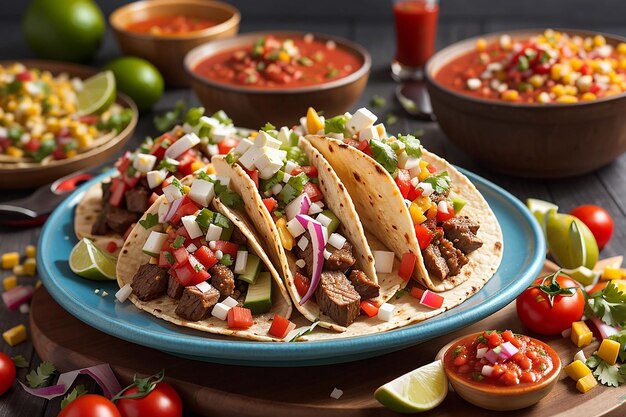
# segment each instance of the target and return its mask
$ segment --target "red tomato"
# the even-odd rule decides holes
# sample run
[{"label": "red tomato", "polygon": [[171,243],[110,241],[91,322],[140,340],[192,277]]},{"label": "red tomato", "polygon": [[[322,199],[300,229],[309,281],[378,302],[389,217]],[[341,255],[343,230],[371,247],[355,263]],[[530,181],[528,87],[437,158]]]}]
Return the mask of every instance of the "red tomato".
[{"label": "red tomato", "polygon": [[253,181],[254,182],[257,189],[258,189],[259,185],[259,171],[257,170],[251,170],[251,171],[244,169],[244,170]]},{"label": "red tomato", "polygon": [[13,361],[9,356],[4,353],[0,352],[0,395],[4,394],[12,385],[16,377],[16,369],[15,365]]},{"label": "red tomato", "polygon": [[267,209],[270,213],[274,210],[277,204],[277,202],[274,198],[270,197],[268,198],[263,199],[263,202]]},{"label": "red tomato", "polygon": [[[570,327],[572,323],[579,320],[582,316],[585,304],[585,299],[582,290],[577,282],[562,274],[553,279],[549,277],[539,278],[516,299],[516,306],[517,314],[521,322],[528,328],[536,333],[549,335],[558,334]],[[575,288],[574,295],[569,296],[558,294],[554,295],[552,306],[549,301],[549,295],[541,287],[556,286],[556,283],[562,289]]]},{"label": "red tomato", "polygon": [[294,176],[304,172],[308,177],[313,178],[318,176],[318,171],[316,167],[314,166],[301,166],[294,168],[291,173],[292,176]]},{"label": "red tomato", "polygon": [[268,332],[271,335],[278,338],[284,338],[288,333],[295,325],[292,326],[293,323],[286,318],[275,313],[272,323]]},{"label": "red tomato", "polygon": [[196,153],[194,149],[189,149],[177,158],[178,162],[179,160],[178,171],[183,175],[189,175],[193,173],[192,164],[197,161]]},{"label": "red tomato", "polygon": [[111,195],[109,199],[109,204],[115,207],[119,207],[125,194],[127,187],[123,180],[119,178],[113,178],[111,182]]},{"label": "red tomato", "polygon": [[39,149],[41,145],[39,141],[36,139],[35,139],[28,140],[30,141],[26,143],[25,148],[25,149],[31,152],[35,152]]},{"label": "red tomato", "polygon": [[294,278],[294,283],[298,292],[298,294],[302,297],[304,297],[308,291],[310,284],[310,279],[307,277],[298,272],[296,272]]},{"label": "red tomato", "polygon": [[234,328],[239,329],[247,329],[253,325],[253,320],[251,310],[247,308],[234,306],[228,312],[227,317],[228,323],[228,327],[232,329]]},{"label": "red tomato", "polygon": [[122,417],[115,405],[109,400],[103,396],[92,394],[86,394],[70,402],[66,407],[62,409],[60,413],[57,417]]},{"label": "red tomato", "polygon": [[602,249],[609,241],[613,232],[613,220],[609,213],[604,209],[595,205],[583,205],[573,209],[570,214],[580,219],[583,223],[589,227],[595,238],[599,248]]},{"label": "red tomato", "polygon": [[304,185],[304,191],[309,197],[311,201],[311,202],[315,202],[323,200],[324,197],[317,184],[316,184],[312,182],[309,182]]},{"label": "red tomato", "polygon": [[215,251],[220,250],[224,254],[228,254],[232,256],[233,260],[237,259],[236,258],[239,245],[227,241],[223,241],[219,240],[221,241],[215,241]]},{"label": "red tomato", "polygon": [[434,237],[434,233],[432,231],[422,224],[418,224],[420,225],[415,225],[415,231],[418,242],[421,250],[426,249]]},{"label": "red tomato", "polygon": [[194,252],[194,255],[199,262],[208,270],[218,263],[218,260],[213,251],[205,246],[203,246]]},{"label": "red tomato", "polygon": [[406,199],[412,187],[409,171],[405,169],[399,168],[396,176],[395,181],[399,189],[402,196]]},{"label": "red tomato", "polygon": [[110,253],[114,253],[117,249],[118,247],[117,243],[113,241],[109,241],[106,246],[106,250]]},{"label": "red tomato", "polygon": [[416,263],[416,259],[417,259],[416,255],[410,252],[406,252],[403,256],[400,265],[398,273],[399,276],[407,282],[411,277]]},{"label": "red tomato", "polygon": [[441,223],[445,221],[450,219],[455,216],[455,212],[453,208],[450,204],[447,204],[448,208],[448,213],[442,213],[444,212],[438,210],[436,215],[437,221],[437,223]]},{"label": "red tomato", "polygon": [[[154,389],[154,390],[144,397],[135,399],[120,399],[117,403],[117,408],[121,417],[182,417],[183,413],[182,402],[180,397],[173,387],[164,382],[159,382]],[[139,391],[135,385],[124,391],[124,396],[135,394]]]},{"label": "red tomato", "polygon": [[223,140],[218,144],[218,148],[219,154],[228,154],[233,148],[237,146],[239,142],[237,139],[233,138],[227,138]]}]

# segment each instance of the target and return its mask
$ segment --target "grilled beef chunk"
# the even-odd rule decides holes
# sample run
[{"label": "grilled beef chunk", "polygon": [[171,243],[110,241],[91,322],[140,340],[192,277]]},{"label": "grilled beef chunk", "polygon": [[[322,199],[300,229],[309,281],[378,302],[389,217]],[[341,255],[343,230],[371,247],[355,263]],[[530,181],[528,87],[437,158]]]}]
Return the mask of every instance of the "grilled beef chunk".
[{"label": "grilled beef chunk", "polygon": [[143,214],[150,207],[149,200],[150,195],[147,189],[140,187],[136,187],[126,191],[125,196],[126,207],[128,211],[135,213]]},{"label": "grilled beef chunk", "polygon": [[124,235],[124,234],[130,226],[138,220],[138,214],[130,212],[122,208],[112,207],[112,206],[107,208],[106,213],[106,223],[108,227],[116,233],[120,235]]},{"label": "grilled beef chunk", "polygon": [[168,285],[168,274],[167,269],[151,264],[143,264],[133,277],[131,285],[133,294],[135,294],[140,301],[147,301],[155,299],[163,295],[167,291]]},{"label": "grilled beef chunk", "polygon": [[463,266],[468,263],[468,258],[464,255],[462,251],[454,247],[452,243],[448,239],[442,238],[439,247],[440,252],[443,257],[446,261],[449,271],[449,276],[454,276],[458,274]]},{"label": "grilled beef chunk", "polygon": [[456,248],[460,249],[464,254],[468,254],[480,248],[483,244],[476,235],[480,225],[466,216],[456,216],[446,221],[442,224],[446,238],[452,242]]},{"label": "grilled beef chunk", "polygon": [[241,232],[239,228],[235,227],[233,230],[230,241],[235,244],[242,246],[247,244],[247,239],[243,233]]},{"label": "grilled beef chunk", "polygon": [[373,281],[362,271],[354,269],[350,272],[349,279],[350,281],[356,291],[361,297],[363,299],[370,299],[378,297],[380,290],[380,286]]},{"label": "grilled beef chunk", "polygon": [[182,296],[185,287],[181,284],[179,282],[176,278],[170,275],[169,277],[167,289],[167,295],[171,298],[176,299],[180,299]]},{"label": "grilled beef chunk", "polygon": [[110,186],[111,188],[111,183],[110,181],[108,182],[103,182],[101,183],[102,191],[102,200],[105,206],[107,206],[106,205],[110,199],[111,195]]},{"label": "grilled beef chunk", "polygon": [[306,264],[304,268],[304,275],[307,275],[308,277],[312,276],[313,268],[313,251],[312,246],[310,243],[303,251],[298,248],[296,254],[298,258],[304,260]]},{"label": "grilled beef chunk", "polygon": [[101,212],[98,216],[94,224],[92,225],[91,232],[94,235],[103,235],[107,234],[108,230],[106,217],[106,213],[105,212]]},{"label": "grilled beef chunk", "polygon": [[361,298],[345,275],[339,271],[322,271],[320,281],[315,293],[317,303],[322,312],[329,316],[340,325],[347,326],[351,324],[359,315]]},{"label": "grilled beef chunk", "polygon": [[446,201],[448,199],[449,191],[446,192],[442,194],[434,193],[434,192],[429,196],[431,201],[435,204],[437,204],[442,201]]},{"label": "grilled beef chunk", "polygon": [[232,271],[226,266],[218,263],[209,270],[211,277],[211,283],[219,292],[223,298],[227,297],[233,294],[235,287],[234,275]]},{"label": "grilled beef chunk", "polygon": [[218,302],[220,295],[219,291],[216,288],[212,287],[205,293],[201,292],[197,287],[193,286],[185,288],[176,308],[175,313],[179,316],[189,321],[198,321],[208,317],[213,306]]},{"label": "grilled beef chunk", "polygon": [[329,258],[325,261],[324,265],[324,269],[334,271],[334,270],[345,271],[353,265],[356,261],[352,253],[352,246],[347,240],[341,249],[334,248]]},{"label": "grilled beef chunk", "polygon": [[443,257],[440,250],[438,246],[432,243],[422,251],[422,253],[425,265],[429,273],[433,276],[441,280],[445,279],[449,275],[450,271],[446,261]]}]

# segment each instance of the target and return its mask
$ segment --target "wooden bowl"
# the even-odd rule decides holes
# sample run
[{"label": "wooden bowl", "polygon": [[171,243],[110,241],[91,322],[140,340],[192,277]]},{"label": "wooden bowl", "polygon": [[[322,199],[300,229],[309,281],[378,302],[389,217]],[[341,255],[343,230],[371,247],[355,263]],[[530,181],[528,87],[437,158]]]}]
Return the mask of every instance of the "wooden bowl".
[{"label": "wooden bowl", "polygon": [[[451,141],[487,167],[500,172],[520,177],[548,178],[574,176],[592,171],[609,163],[626,151],[626,124],[623,117],[626,112],[626,93],[594,101],[569,104],[527,104],[481,99],[450,90],[436,82],[433,76],[449,61],[475,48],[476,37],[456,43],[440,51],[429,60],[426,67],[426,82],[433,109],[441,128]],[[507,32],[514,39],[521,39],[544,32],[540,29]],[[578,30],[561,29],[571,35],[592,36],[597,33]],[[626,42],[625,38],[604,34],[610,45]],[[496,41],[503,32],[482,36],[489,42]]]},{"label": "wooden bowl", "polygon": [[[556,359],[552,371],[538,383],[530,384],[524,384],[520,386],[505,386],[501,387],[488,385],[472,384],[461,378],[455,373],[448,370],[444,363],[444,369],[450,383],[457,394],[470,403],[489,410],[504,411],[526,408],[536,403],[550,393],[558,381],[561,369],[561,362],[559,356],[550,346],[539,340],[531,338],[534,342],[541,344],[548,352],[552,352],[552,357]],[[437,359],[443,360],[445,354],[461,340],[471,336],[475,337],[483,333],[478,332],[473,334],[464,336],[456,339],[441,349],[437,355]]]},{"label": "wooden bowl", "polygon": [[[138,118],[138,111],[134,102],[128,97],[118,92],[116,102],[122,106],[132,110],[133,116],[129,124],[120,132],[104,143],[79,154],[72,158],[52,161],[45,165],[35,162],[15,163],[13,168],[11,163],[4,163],[0,165],[0,189],[24,189],[43,185],[76,171],[89,167],[93,167],[103,163],[118,153],[124,148],[124,144],[131,138],[136,126]],[[21,60],[17,61],[0,61],[0,65],[6,66],[18,61],[28,68],[36,68],[49,71],[55,75],[64,72],[73,77],[84,79],[96,73],[96,69],[80,65],[52,61],[38,60]]]},{"label": "wooden bowl", "polygon": [[240,126],[257,129],[267,122],[280,126],[297,124],[300,117],[306,114],[308,107],[323,111],[328,115],[342,114],[350,109],[359,99],[367,82],[371,66],[371,56],[362,46],[342,38],[314,33],[315,39],[323,41],[331,40],[335,42],[338,48],[342,48],[361,57],[363,64],[357,71],[347,76],[328,82],[312,86],[285,89],[249,88],[219,83],[196,74],[193,70],[200,61],[223,51],[253,44],[260,36],[273,35],[280,37],[302,37],[306,33],[273,31],[244,34],[233,38],[207,43],[192,50],[185,58],[184,65],[191,79],[192,88],[208,112],[223,110]]},{"label": "wooden bowl", "polygon": [[[151,62],[159,69],[168,85],[176,87],[189,87],[189,81],[183,66],[183,59],[188,52],[195,47],[215,39],[230,37],[237,34],[241,17],[239,11],[234,7],[223,2],[207,0],[152,0],[134,2],[118,8],[110,15],[109,20],[121,48],[124,54],[141,57]],[[192,16],[219,21],[218,25],[186,34],[176,35],[158,35],[130,32],[126,29],[129,25],[137,21],[165,15],[177,15]]]}]

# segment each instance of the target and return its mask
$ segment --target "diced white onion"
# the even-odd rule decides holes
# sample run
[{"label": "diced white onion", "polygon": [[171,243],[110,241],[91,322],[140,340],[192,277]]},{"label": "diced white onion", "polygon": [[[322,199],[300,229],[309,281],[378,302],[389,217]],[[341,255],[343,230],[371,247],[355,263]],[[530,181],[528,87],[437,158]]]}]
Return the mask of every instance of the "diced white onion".
[{"label": "diced white onion", "polygon": [[393,317],[394,312],[395,310],[395,306],[389,303],[383,303],[379,308],[378,313],[377,315],[378,319],[385,321],[390,321]]},{"label": "diced white onion", "polygon": [[438,204],[437,208],[438,212],[444,213],[445,214],[449,214],[449,210],[447,201],[440,201]]},{"label": "diced white onion", "polygon": [[342,249],[347,239],[340,234],[336,233],[332,233],[328,239],[328,243],[334,247],[338,249]]},{"label": "diced white onion", "polygon": [[305,250],[309,243],[309,238],[308,240],[306,236],[302,236],[298,242],[298,246],[301,250]]},{"label": "diced white onion", "polygon": [[209,291],[212,287],[208,282],[204,281],[205,282],[201,282],[198,284],[196,284],[196,288],[203,293],[205,293]]},{"label": "diced white onion", "polygon": [[132,288],[130,284],[127,283],[116,292],[115,297],[118,301],[122,303],[125,302],[132,292]]},{"label": "diced white onion", "polygon": [[323,214],[319,214],[316,218],[317,221],[323,226],[328,227],[332,221],[333,220]]},{"label": "diced white onion", "polygon": [[286,226],[291,235],[295,238],[301,235],[305,232],[305,228],[298,218],[294,217],[286,223]]},{"label": "diced white onion", "polygon": [[332,254],[331,252],[325,249],[324,250],[323,255],[326,260],[328,260]]},{"label": "diced white onion", "polygon": [[222,259],[224,255],[222,251],[221,250],[217,250],[215,253],[215,257],[219,260],[221,260]]},{"label": "diced white onion", "polygon": [[228,311],[232,308],[226,305],[222,302],[216,304],[213,308],[211,312],[212,316],[213,316],[221,320],[225,320],[227,319]]},{"label": "diced white onion", "polygon": [[238,301],[233,298],[229,296],[220,303],[222,303],[227,306],[229,307],[233,307],[238,305]]},{"label": "diced white onion", "polygon": [[489,377],[492,376],[493,371],[493,367],[488,365],[484,365],[481,371],[481,375]]},{"label": "diced white onion", "polygon": [[241,274],[245,272],[247,264],[248,258],[248,254],[250,254],[246,251],[237,251],[237,255],[234,268],[234,273],[239,274]]},{"label": "diced white onion", "polygon": [[306,266],[306,262],[304,260],[300,259],[299,259],[294,263],[300,268],[304,268]]},{"label": "diced white onion", "polygon": [[488,350],[488,348],[486,347],[481,348],[477,349],[476,354],[476,358],[478,359],[483,358]]},{"label": "diced white onion", "polygon": [[574,356],[573,358],[574,362],[575,360],[579,360],[584,363],[586,362],[586,358],[584,353],[583,350],[579,350]]},{"label": "diced white onion", "polygon": [[335,399],[339,399],[343,394],[343,390],[337,389],[339,388],[334,388],[330,395],[331,398]]},{"label": "diced white onion", "polygon": [[210,224],[206,235],[206,240],[210,242],[210,241],[214,241],[219,240],[223,230],[222,227],[218,226],[214,224]]}]

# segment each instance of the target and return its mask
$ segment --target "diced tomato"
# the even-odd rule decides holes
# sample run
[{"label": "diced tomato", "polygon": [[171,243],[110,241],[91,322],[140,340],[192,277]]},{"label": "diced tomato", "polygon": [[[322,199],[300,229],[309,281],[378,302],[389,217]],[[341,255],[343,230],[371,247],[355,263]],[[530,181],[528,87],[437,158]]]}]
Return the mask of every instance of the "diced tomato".
[{"label": "diced tomato", "polygon": [[154,192],[153,192],[149,198],[149,203],[152,205],[158,199],[159,195]]},{"label": "diced tomato", "polygon": [[131,163],[131,161],[128,156],[128,153],[127,153],[116,162],[116,166],[118,170],[121,174],[125,174]]},{"label": "diced tomato", "polygon": [[173,258],[173,255],[168,251],[161,251],[159,256],[159,260],[158,265],[162,267],[170,267],[173,265],[169,263],[168,258],[165,253],[169,253]]},{"label": "diced tomato", "polygon": [[218,263],[218,260],[213,251],[209,248],[205,246],[200,246],[194,253],[195,258],[208,270]]},{"label": "diced tomato", "polygon": [[417,224],[419,225],[415,225],[415,231],[418,242],[421,250],[426,249],[434,237],[434,233],[432,231],[422,224]]},{"label": "diced tomato", "polygon": [[290,174],[294,176],[299,174],[303,172],[309,177],[311,178],[318,177],[318,171],[316,167],[314,166],[301,166],[294,168]]},{"label": "diced tomato", "polygon": [[411,252],[406,252],[403,256],[400,265],[398,273],[399,276],[406,281],[410,279],[413,273],[417,258],[416,255]]},{"label": "diced tomato", "polygon": [[307,277],[298,272],[296,272],[294,276],[294,283],[296,287],[298,294],[302,297],[307,294],[310,284],[310,279]]},{"label": "diced tomato", "polygon": [[188,260],[189,254],[186,248],[185,247],[181,247],[179,248],[174,250],[173,253],[174,257],[176,261],[175,267],[177,268],[182,265],[186,264]]},{"label": "diced tomato", "polygon": [[274,198],[271,197],[263,199],[263,203],[264,203],[267,209],[270,213],[274,210],[277,204],[277,202]]},{"label": "diced tomato", "polygon": [[30,71],[24,71],[16,75],[15,78],[20,81],[24,82],[28,81],[32,81],[33,77]]},{"label": "diced tomato", "polygon": [[[182,217],[196,213],[199,209],[195,203],[189,199],[187,202],[181,203],[181,205],[172,217],[170,221],[174,225],[178,223]],[[187,197],[187,195],[184,196]]]},{"label": "diced tomato", "polygon": [[244,167],[244,170],[248,175],[254,182],[257,189],[258,189],[259,185],[259,174],[258,170],[246,170]]},{"label": "diced tomato", "polygon": [[424,290],[421,289],[417,287],[412,287],[410,291],[410,296],[411,296],[419,300],[420,300],[424,293]]},{"label": "diced tomato", "polygon": [[280,339],[284,338],[294,327],[295,329],[295,324],[286,318],[277,314],[275,314],[271,325],[268,333],[273,336]]},{"label": "diced tomato", "polygon": [[367,316],[371,318],[377,315],[379,310],[379,307],[372,302],[368,300],[365,300],[360,303],[360,307]]},{"label": "diced tomato", "polygon": [[601,88],[598,84],[594,83],[593,83],[589,89],[589,93],[590,92],[594,94],[597,94],[601,89]]},{"label": "diced tomato", "polygon": [[127,188],[126,184],[124,182],[121,178],[113,178],[111,181],[111,188],[110,186],[111,195],[109,199],[109,204],[115,207],[119,207],[120,206]]},{"label": "diced tomato", "polygon": [[398,187],[403,198],[407,199],[411,188],[413,188],[411,182],[410,183],[411,178],[408,170],[400,168],[399,167],[395,181]]},{"label": "diced tomato", "polygon": [[488,341],[488,346],[492,348],[501,345],[503,342],[501,336],[497,332],[493,331],[489,333],[483,331],[483,335]]},{"label": "diced tomato", "polygon": [[28,151],[32,152],[36,152],[39,148],[41,146],[40,142],[36,139],[32,139],[27,142],[24,148]]},{"label": "diced tomato", "polygon": [[580,67],[579,72],[583,75],[590,75],[591,73],[590,67],[586,64],[584,64]]},{"label": "diced tomato", "polygon": [[231,308],[228,312],[227,316],[228,322],[228,328],[247,329],[253,325],[253,321],[251,311],[250,309],[236,306]]},{"label": "diced tomato", "polygon": [[312,182],[309,182],[304,185],[304,191],[309,197],[311,201],[311,202],[315,202],[323,200],[324,197],[317,184],[316,184]]},{"label": "diced tomato", "polygon": [[179,172],[183,175],[189,175],[193,173],[192,164],[197,160],[196,153],[193,149],[189,149],[178,157],[179,164],[177,168]]},{"label": "diced tomato", "polygon": [[411,185],[409,189],[409,190],[408,194],[406,198],[411,201],[412,201],[421,196],[423,192],[423,191],[420,187],[416,188]]},{"label": "diced tomato", "polygon": [[118,246],[116,242],[112,241],[111,241],[107,243],[106,248],[106,249],[109,253],[113,253],[117,250]]},{"label": "diced tomato", "polygon": [[66,153],[63,147],[64,146],[59,145],[52,153],[52,155],[55,160],[59,160],[67,158],[66,157]]},{"label": "diced tomato", "polygon": [[150,152],[160,160],[164,158],[164,155],[167,148],[162,146],[161,145],[163,141],[168,140],[170,141],[170,144],[175,142],[177,139],[175,136],[168,132],[156,139],[154,144]]},{"label": "diced tomato", "polygon": [[226,138],[219,143],[218,144],[218,148],[219,154],[228,154],[233,148],[237,146],[239,142],[237,139],[233,138]]},{"label": "diced tomato", "polygon": [[437,172],[437,168],[432,164],[428,164],[426,167],[427,169],[430,173],[434,173]]},{"label": "diced tomato", "polygon": [[170,185],[173,181],[175,177],[173,175],[169,175],[171,176],[166,177],[164,181],[163,181],[161,185],[161,189],[163,189]]},{"label": "diced tomato", "polygon": [[207,280],[210,278],[210,274],[205,270],[196,271],[192,265],[188,262],[183,265],[175,268],[174,269],[175,275],[181,285],[188,286],[192,286],[198,284]]},{"label": "diced tomato", "polygon": [[135,187],[139,181],[139,177],[135,176],[129,176],[125,174],[122,177],[122,178],[128,189],[131,189]]},{"label": "diced tomato", "polygon": [[215,242],[215,251],[220,250],[224,254],[230,254],[234,261],[235,260],[237,255],[237,251],[239,247],[237,244],[226,241],[222,241],[220,240]]},{"label": "diced tomato", "polygon": [[95,125],[100,119],[100,116],[98,115],[86,115],[79,117],[79,122],[91,125]]},{"label": "diced tomato", "polygon": [[449,204],[447,204],[448,208],[448,213],[445,213],[439,210],[438,209],[436,217],[437,219],[437,223],[440,223],[450,219],[455,216],[455,212],[453,207]]},{"label": "diced tomato", "polygon": [[373,155],[372,154],[370,146],[369,141],[364,140],[356,143],[355,146],[358,149],[369,156]]}]

